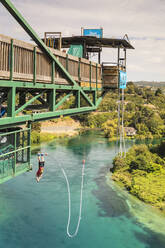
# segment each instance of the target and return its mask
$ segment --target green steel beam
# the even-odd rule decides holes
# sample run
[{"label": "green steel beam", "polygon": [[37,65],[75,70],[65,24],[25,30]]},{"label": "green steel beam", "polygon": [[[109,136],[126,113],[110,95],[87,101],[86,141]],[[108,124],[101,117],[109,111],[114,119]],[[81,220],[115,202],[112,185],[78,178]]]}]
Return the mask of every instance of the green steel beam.
[{"label": "green steel beam", "polygon": [[[5,153],[6,154],[2,154],[1,153],[0,158],[3,158],[5,156],[10,155],[16,152],[18,152],[29,148],[31,147],[27,146],[22,148],[17,149],[14,149],[13,151]],[[15,143],[15,148],[16,148],[16,144]]]},{"label": "green steel beam", "polygon": [[55,111],[56,99],[56,89],[55,89],[51,90],[51,91],[49,95],[49,103],[50,109],[49,110],[54,112]]},{"label": "green steel beam", "polygon": [[15,111],[15,115],[16,115],[23,110],[29,105],[42,95],[45,91],[37,95],[28,101],[18,109]]},{"label": "green steel beam", "polygon": [[[91,101],[89,97],[88,96],[89,101],[88,99],[88,103],[92,104],[90,105],[94,107],[94,105],[92,101]],[[84,95],[81,96],[86,100],[86,97],[85,99]],[[90,92],[91,92],[91,91],[90,90]],[[80,91],[80,93],[81,93],[81,92]]]},{"label": "green steel beam", "polygon": [[32,119],[35,121],[40,119],[41,120],[57,117],[69,115],[79,114],[80,113],[92,111],[96,110],[96,107],[83,107],[81,108],[75,108],[63,110],[59,110],[54,112],[40,113],[38,113],[34,114]]},{"label": "green steel beam", "polygon": [[56,89],[73,90],[78,90],[79,88],[75,86],[65,85],[59,85],[47,83],[36,83],[34,86],[33,82],[19,81],[0,80],[0,87],[12,87],[14,86],[18,88],[23,88],[40,89],[51,89],[55,88]]},{"label": "green steel beam", "polygon": [[55,112],[38,113],[29,115],[25,115],[12,117],[0,118],[0,126],[5,125],[21,124],[22,124],[28,121],[38,121],[55,118],[62,116],[73,115],[77,114],[84,113],[96,110],[96,107],[82,107],[80,108],[76,108],[63,110],[53,111]]},{"label": "green steel beam", "polygon": [[72,92],[62,98],[54,107],[54,111],[64,103],[72,94]]},{"label": "green steel beam", "polygon": [[0,137],[1,136],[11,135],[11,134],[24,132],[29,130],[29,128],[24,128],[26,129],[22,129],[13,131],[6,132],[4,133],[0,133]]},{"label": "green steel beam", "polygon": [[[40,101],[41,104],[45,106],[47,103],[48,102],[44,101],[41,97],[38,97],[37,100]],[[29,92],[31,95],[35,97],[37,95],[35,93],[31,92]]]},{"label": "green steel beam", "polygon": [[[16,81],[2,80],[0,80],[0,87],[12,87],[14,86],[18,88],[23,88],[28,89],[26,88],[37,89],[49,89],[66,90],[79,90],[79,88],[75,86],[65,85],[48,84],[44,83],[36,83],[34,86],[33,82]],[[83,90],[86,91],[93,91],[97,88],[83,87]],[[99,90],[102,91],[102,89]]]},{"label": "green steel beam", "polygon": [[81,105],[80,100],[80,91],[75,92],[77,93],[76,98],[76,104],[77,108],[80,108]]},{"label": "green steel beam", "polygon": [[56,83],[55,82],[55,61],[52,61],[52,84]]},{"label": "green steel beam", "polygon": [[96,89],[93,93],[93,100],[95,106],[97,102],[97,92]]},{"label": "green steel beam", "polygon": [[99,105],[108,91],[103,91],[102,95],[97,99],[96,104],[96,109],[97,109]]},{"label": "green steel beam", "polygon": [[27,22],[20,13],[11,2],[10,0],[0,0],[1,2],[4,6],[9,12],[23,28],[36,43],[39,47],[51,60],[51,61],[55,61],[55,62],[62,71],[64,75],[71,83],[78,88],[83,96],[88,102],[92,107],[93,105],[88,97],[82,89],[76,82],[68,72],[59,61],[45,44],[39,37],[37,34]]},{"label": "green steel beam", "polygon": [[10,117],[14,117],[15,113],[15,105],[16,93],[16,89],[15,87],[11,87],[10,89],[9,87],[8,96],[8,100],[7,105],[8,107],[7,112],[7,116]]}]

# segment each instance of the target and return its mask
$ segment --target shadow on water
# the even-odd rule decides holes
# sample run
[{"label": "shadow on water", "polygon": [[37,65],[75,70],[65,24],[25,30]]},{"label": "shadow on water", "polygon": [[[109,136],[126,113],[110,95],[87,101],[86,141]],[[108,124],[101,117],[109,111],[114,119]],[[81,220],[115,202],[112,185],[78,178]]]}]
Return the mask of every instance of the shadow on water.
[{"label": "shadow on water", "polygon": [[141,242],[145,244],[146,245],[147,243],[147,248],[165,248],[165,235],[161,234],[155,233],[152,231],[148,229],[144,228],[144,231],[146,231],[146,233],[136,232],[135,230],[134,234],[136,238],[137,239]]},{"label": "shadow on water", "polygon": [[93,147],[97,142],[100,138],[101,136],[99,131],[98,133],[95,131],[86,131],[83,133],[84,134],[77,137],[74,137],[68,140],[67,147],[68,150],[72,151],[72,153],[76,156],[87,157],[91,151],[91,150]]},{"label": "shadow on water", "polygon": [[93,195],[97,198],[98,201],[97,204],[99,208],[99,210],[98,215],[101,217],[116,217],[123,216],[123,215],[128,217],[130,216],[129,212],[129,208],[124,198],[122,198],[122,196],[119,197],[116,192],[112,188],[107,185],[105,177],[107,173],[109,170],[109,166],[107,167],[102,167],[99,172],[99,177],[95,178],[94,180],[97,186],[97,189],[92,191]]},{"label": "shadow on water", "polygon": [[136,219],[134,217],[130,211],[129,212],[129,207],[126,201],[126,200],[125,196],[121,194],[117,194],[116,190],[107,185],[106,180],[106,176],[109,171],[109,166],[110,165],[102,167],[99,171],[98,176],[94,180],[96,184],[97,188],[95,190],[91,191],[98,201],[97,200],[97,205],[99,209],[98,212],[98,216],[101,217],[107,217],[112,218],[116,217],[122,219],[120,218],[125,217],[132,220],[133,224],[139,226],[145,231],[143,232],[133,231],[136,238],[138,240],[142,243],[146,245],[145,247],[148,248],[165,248],[165,237],[162,233],[156,232],[148,228],[141,223]]}]

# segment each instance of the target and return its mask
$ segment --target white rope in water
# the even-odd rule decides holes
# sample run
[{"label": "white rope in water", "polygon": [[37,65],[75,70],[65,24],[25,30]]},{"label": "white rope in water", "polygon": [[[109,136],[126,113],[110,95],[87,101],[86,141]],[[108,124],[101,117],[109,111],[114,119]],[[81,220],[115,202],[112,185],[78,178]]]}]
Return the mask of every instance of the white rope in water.
[{"label": "white rope in water", "polygon": [[75,237],[78,233],[81,220],[82,206],[83,193],[84,179],[85,162],[86,161],[83,161],[82,172],[81,180],[81,184],[80,201],[79,214],[77,226],[75,231],[72,235],[69,230],[70,229],[71,215],[71,200],[70,185],[66,174],[64,169],[60,166],[60,168],[65,178],[67,186],[68,194],[68,216],[67,231],[67,235],[71,238]]}]

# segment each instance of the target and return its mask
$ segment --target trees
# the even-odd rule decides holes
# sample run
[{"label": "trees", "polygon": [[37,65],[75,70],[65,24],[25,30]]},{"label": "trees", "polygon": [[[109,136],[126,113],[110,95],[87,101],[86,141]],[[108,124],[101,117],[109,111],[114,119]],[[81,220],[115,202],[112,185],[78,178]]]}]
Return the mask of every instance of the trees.
[{"label": "trees", "polygon": [[163,94],[161,89],[159,87],[155,92],[155,96],[159,96]]},{"label": "trees", "polygon": [[116,137],[117,131],[117,121],[116,119],[114,120],[109,120],[102,125],[102,127],[104,130],[105,136],[109,138],[114,138],[115,135]]},{"label": "trees", "polygon": [[147,147],[146,145],[136,145],[130,148],[126,155],[126,157],[121,159],[118,155],[114,160],[114,167],[110,170],[113,172],[112,179],[113,179],[123,185],[129,192],[145,202],[153,205],[160,209],[165,211],[165,140],[160,145]]}]

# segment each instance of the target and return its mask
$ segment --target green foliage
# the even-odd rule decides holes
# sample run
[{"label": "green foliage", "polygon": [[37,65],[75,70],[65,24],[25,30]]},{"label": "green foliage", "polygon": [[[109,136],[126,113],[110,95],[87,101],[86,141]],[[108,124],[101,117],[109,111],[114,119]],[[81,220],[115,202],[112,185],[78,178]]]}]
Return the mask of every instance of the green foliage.
[{"label": "green foliage", "polygon": [[163,94],[161,89],[159,88],[158,88],[155,93],[155,96],[159,96]]},{"label": "green foliage", "polygon": [[103,112],[108,111],[106,112],[115,111],[117,110],[117,98],[115,99],[111,98],[107,98],[107,96],[101,103],[98,109],[98,111]]},{"label": "green foliage", "polygon": [[125,167],[126,165],[124,158],[120,157],[121,156],[116,156],[113,161],[113,168],[111,168],[111,171],[114,172],[114,171]]},{"label": "green foliage", "polygon": [[40,142],[40,133],[39,133],[36,131],[32,131],[31,134],[31,144],[39,144]]},{"label": "green foliage", "polygon": [[117,119],[113,120],[108,120],[107,122],[103,123],[102,127],[104,131],[106,137],[110,138],[114,138],[112,137],[116,136],[117,132]]},{"label": "green foliage", "polygon": [[88,126],[92,128],[101,128],[103,123],[105,123],[110,117],[111,119],[111,114],[106,113],[102,114],[98,113],[99,114],[91,114],[89,117],[88,122]]},{"label": "green foliage", "polygon": [[158,145],[151,146],[150,151],[153,153],[155,153],[159,155],[160,157],[165,159],[165,141],[164,140]]},{"label": "green foliage", "polygon": [[39,134],[41,131],[41,123],[39,122],[32,122],[32,126],[31,124],[32,131],[37,131]]},{"label": "green foliage", "polygon": [[93,113],[87,114],[76,116],[76,120],[77,118],[80,122],[82,126],[84,126],[92,128],[102,128],[103,123],[104,123],[108,120],[116,118],[117,113],[106,113],[97,112]]},{"label": "green foliage", "polygon": [[128,102],[126,106],[125,110],[129,112],[135,111],[136,107],[136,104],[133,102]]},{"label": "green foliage", "polygon": [[111,170],[113,174],[112,178],[124,186],[132,194],[136,196],[140,199],[147,203],[149,203],[158,208],[165,211],[165,162],[164,158],[165,152],[165,140],[160,145],[147,147],[146,145],[136,145],[130,148],[127,153],[125,158],[116,157],[113,162],[115,166]]},{"label": "green foliage", "polygon": [[[161,90],[159,89],[155,92],[149,88],[141,88],[133,84],[133,82],[128,82],[127,87],[125,91],[125,102],[124,125],[126,127],[134,127],[137,131],[136,137],[139,139],[153,139],[154,137],[159,138],[165,136],[165,97]],[[105,136],[109,138],[115,138],[116,132],[114,129],[114,125],[110,122],[109,128],[106,123],[109,120],[117,119],[117,111],[118,91],[109,91],[104,98],[98,109],[99,113],[95,114],[91,114],[79,115],[74,118],[78,119],[82,126],[93,128],[104,128]],[[105,112],[101,114],[100,112]]]}]

